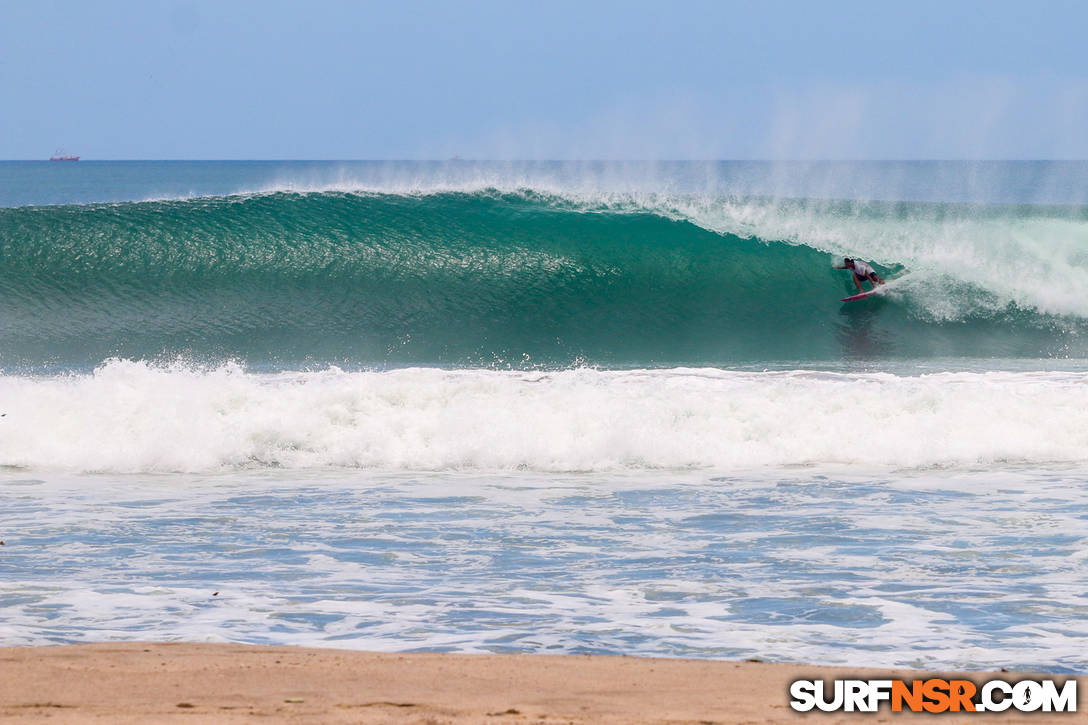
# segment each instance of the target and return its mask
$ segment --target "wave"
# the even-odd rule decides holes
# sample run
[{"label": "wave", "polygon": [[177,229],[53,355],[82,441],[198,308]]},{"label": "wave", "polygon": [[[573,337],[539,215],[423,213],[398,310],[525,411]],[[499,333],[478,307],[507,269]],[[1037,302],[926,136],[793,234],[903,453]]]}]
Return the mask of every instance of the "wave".
[{"label": "wave", "polygon": [[114,360],[87,374],[0,377],[0,395],[6,416],[0,420],[0,465],[34,469],[98,472],[209,472],[254,468],[408,471],[609,471],[689,468],[734,470],[793,465],[842,466],[867,469],[904,467],[1085,464],[1088,460],[1088,373],[947,373],[919,376],[807,372],[753,373],[707,369],[605,371],[586,369],[540,372],[411,368],[380,372],[321,371],[254,375],[233,364],[210,369]]},{"label": "wave", "polygon": [[[892,357],[1088,357],[1088,211],[1081,207],[801,201],[644,193],[556,195],[531,189],[418,192],[272,192],[176,200],[0,209],[0,366],[92,366],[109,357],[231,359],[284,368],[305,364],[503,366],[593,364],[616,366],[731,364],[777,360],[811,361]],[[831,263],[842,254],[871,260],[884,276],[902,278],[879,299],[843,307],[837,300],[853,286]]]}]

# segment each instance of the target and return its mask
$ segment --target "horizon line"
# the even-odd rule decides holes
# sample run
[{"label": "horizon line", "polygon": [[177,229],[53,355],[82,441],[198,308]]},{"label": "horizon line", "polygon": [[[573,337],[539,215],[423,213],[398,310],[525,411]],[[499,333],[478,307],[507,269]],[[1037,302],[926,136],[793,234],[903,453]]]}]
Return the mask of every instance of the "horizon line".
[{"label": "horizon line", "polygon": [[[1088,158],[847,158],[780,159],[768,158],[716,158],[698,159],[691,158],[653,159],[550,158],[546,159],[522,158],[463,158],[459,157],[422,159],[400,158],[86,158],[79,156],[77,162],[62,162],[67,163],[93,162],[208,162],[315,163],[642,163],[646,164],[675,163],[1007,163],[1075,163],[1088,162]],[[46,158],[0,158],[0,163],[28,162],[63,163]]]}]

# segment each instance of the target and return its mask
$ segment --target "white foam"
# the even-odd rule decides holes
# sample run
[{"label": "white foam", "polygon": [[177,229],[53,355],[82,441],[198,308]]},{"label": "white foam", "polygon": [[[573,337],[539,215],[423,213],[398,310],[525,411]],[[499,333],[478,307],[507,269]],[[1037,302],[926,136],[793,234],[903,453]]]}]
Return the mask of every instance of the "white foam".
[{"label": "white foam", "polygon": [[89,374],[52,377],[1,376],[0,465],[52,470],[130,472],[202,472],[243,468],[501,471],[519,469],[551,472],[694,468],[730,470],[798,464],[917,467],[1010,463],[1088,463],[1088,373],[948,373],[920,376],[786,372],[757,373],[691,369],[619,371],[583,369],[544,373],[473,370],[404,369],[384,372],[321,371],[255,375],[231,364],[210,370],[113,360]]},{"label": "white foam", "polygon": [[237,472],[214,476],[29,476],[4,472],[5,552],[20,576],[0,578],[0,636],[8,644],[141,640],[237,641],[378,650],[451,649],[460,651],[607,652],[635,655],[765,659],[869,666],[1086,671],[1085,568],[1075,555],[1088,541],[1087,495],[1082,473],[1041,469],[903,472],[888,477],[777,469],[720,478],[696,472],[556,476],[552,474],[417,474]]},{"label": "white foam", "polygon": [[1061,316],[1088,317],[1088,222],[1076,216],[1060,214],[1027,216],[1014,210],[960,207],[952,210],[938,205],[876,206],[862,202],[851,203],[810,201],[803,204],[782,200],[649,195],[627,202],[673,218],[686,220],[712,231],[812,247],[838,257],[851,256],[887,265],[900,265],[911,274],[910,300],[921,313],[938,320],[961,319],[981,311],[1000,312],[1011,303],[1023,309]]}]

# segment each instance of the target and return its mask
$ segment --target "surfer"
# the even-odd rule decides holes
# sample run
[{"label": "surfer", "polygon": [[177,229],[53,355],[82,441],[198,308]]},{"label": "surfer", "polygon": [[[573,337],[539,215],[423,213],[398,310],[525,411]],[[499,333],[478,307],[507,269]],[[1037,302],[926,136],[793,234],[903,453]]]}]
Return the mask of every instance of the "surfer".
[{"label": "surfer", "polygon": [[869,281],[875,289],[878,284],[880,285],[884,284],[884,280],[879,276],[871,266],[864,262],[859,261],[846,257],[842,266],[836,264],[835,269],[850,269],[853,273],[853,280],[859,291],[864,292],[862,281]]}]

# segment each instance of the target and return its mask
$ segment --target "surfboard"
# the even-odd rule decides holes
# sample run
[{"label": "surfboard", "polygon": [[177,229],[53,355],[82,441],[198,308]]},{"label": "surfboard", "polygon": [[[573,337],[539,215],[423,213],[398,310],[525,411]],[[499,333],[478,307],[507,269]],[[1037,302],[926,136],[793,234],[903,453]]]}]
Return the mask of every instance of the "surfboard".
[{"label": "surfboard", "polygon": [[840,302],[847,302],[854,301],[866,298],[876,294],[881,289],[878,287],[871,290],[850,296],[841,299]]},{"label": "surfboard", "polygon": [[909,273],[904,273],[892,278],[886,279],[884,284],[876,286],[874,289],[849,296],[841,299],[840,302],[848,302],[855,301],[867,298],[877,294],[882,294],[894,287],[898,287],[909,275]]}]

